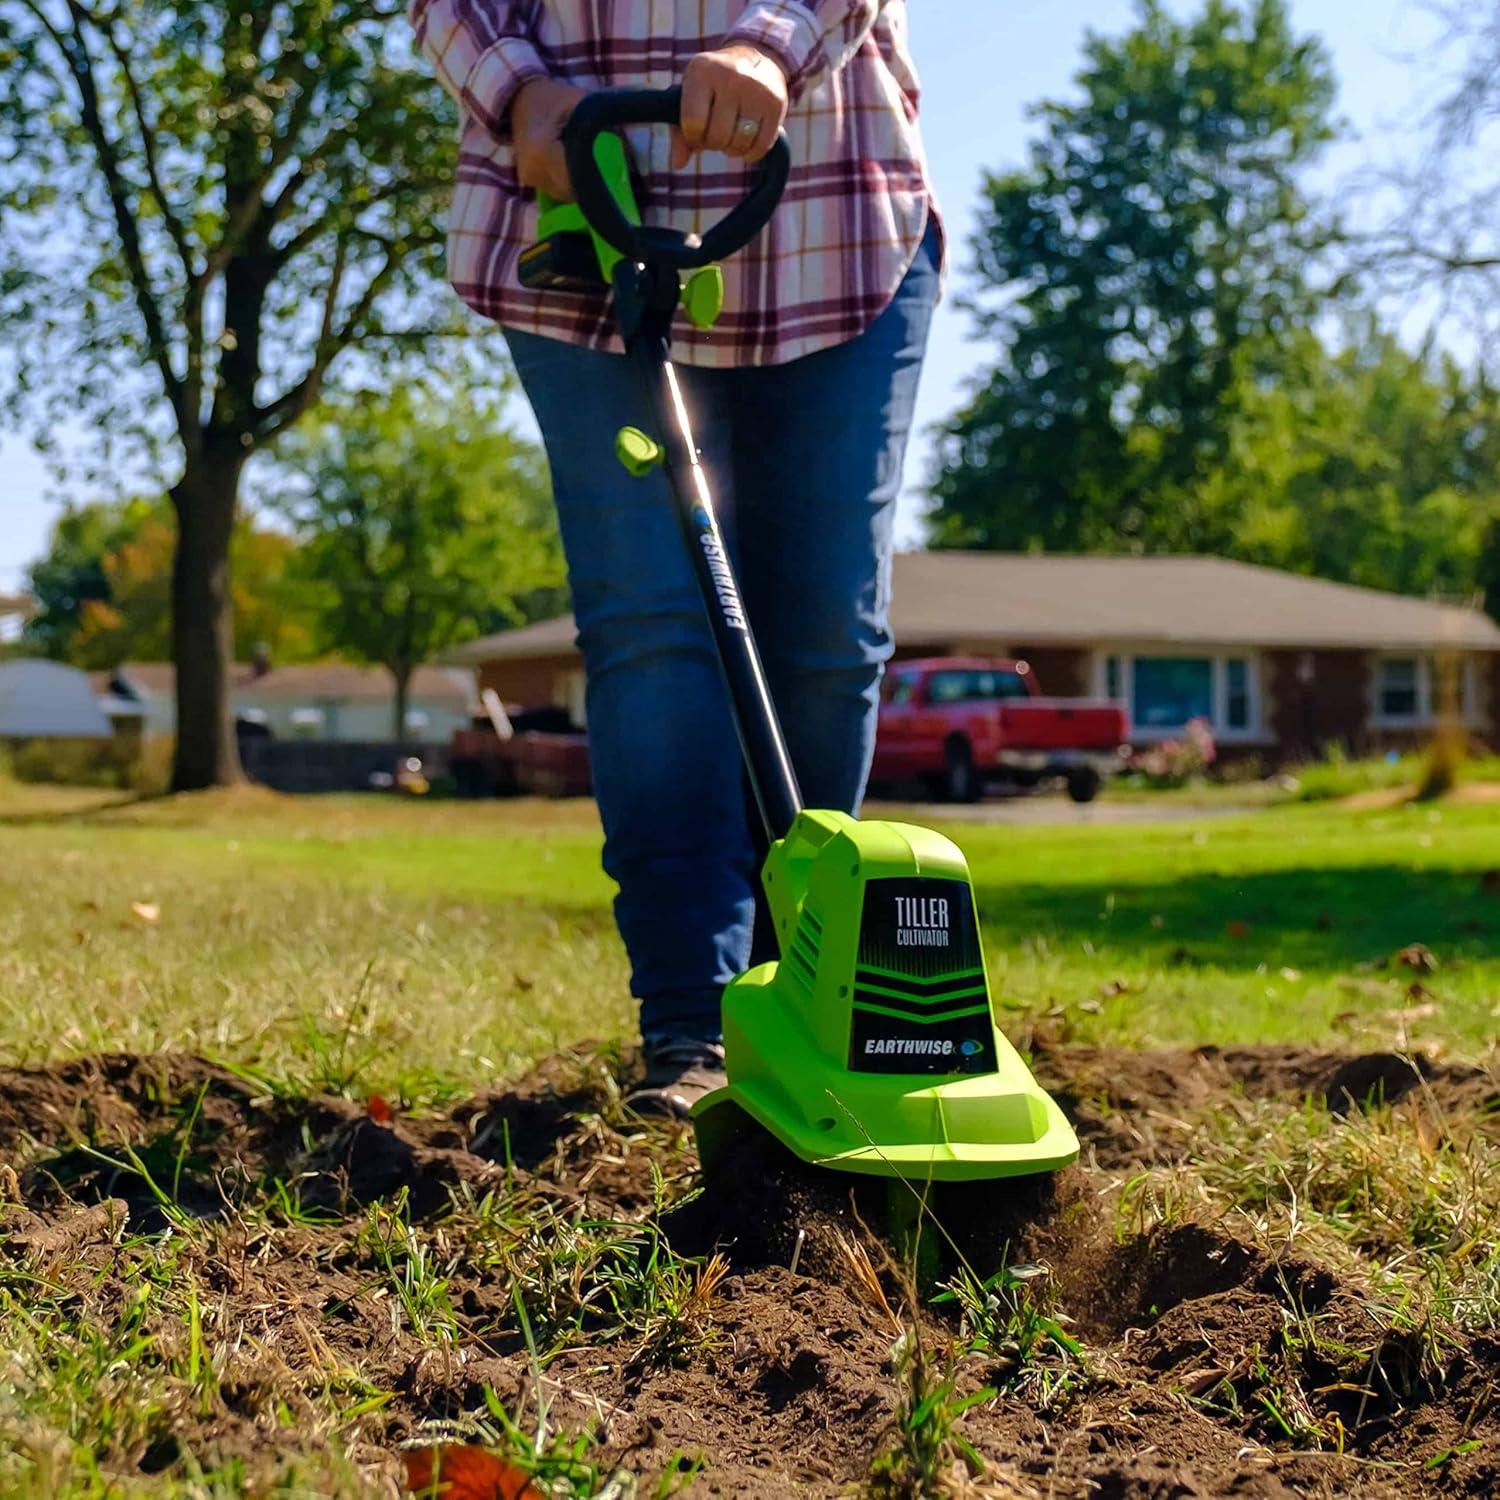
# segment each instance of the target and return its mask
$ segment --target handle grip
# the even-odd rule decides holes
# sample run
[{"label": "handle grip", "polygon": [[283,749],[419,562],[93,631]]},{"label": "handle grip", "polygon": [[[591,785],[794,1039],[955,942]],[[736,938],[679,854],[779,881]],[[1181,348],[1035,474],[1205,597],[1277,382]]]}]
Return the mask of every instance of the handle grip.
[{"label": "handle grip", "polygon": [[668,228],[631,225],[605,180],[595,156],[594,143],[604,131],[637,124],[678,124],[681,110],[681,87],[665,89],[607,88],[588,94],[576,105],[563,129],[562,140],[576,201],[591,229],[623,256],[637,262],[652,262],[679,270],[698,269],[729,258],[753,239],[772,217],[784,190],[790,167],[790,151],[782,134],[759,165],[746,197],[721,220],[699,237]]}]

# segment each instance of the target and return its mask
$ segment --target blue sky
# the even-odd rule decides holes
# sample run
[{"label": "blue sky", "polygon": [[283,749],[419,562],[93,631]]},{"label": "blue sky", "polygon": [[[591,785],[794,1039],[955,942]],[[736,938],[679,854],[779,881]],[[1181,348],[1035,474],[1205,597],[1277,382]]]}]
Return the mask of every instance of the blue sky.
[{"label": "blue sky", "polygon": [[[1020,162],[1029,132],[1027,105],[1068,91],[1085,29],[1113,32],[1127,27],[1134,10],[1131,0],[910,0],[912,40],[924,85],[924,125],[934,182],[956,250],[956,284],[962,285],[963,244],[972,226],[976,191],[983,169]],[[1332,184],[1409,146],[1419,113],[1418,100],[1431,92],[1417,67],[1434,38],[1434,24],[1420,0],[1292,0],[1298,26],[1321,34],[1331,49],[1342,87],[1341,110],[1359,136],[1330,159],[1322,174]],[[19,586],[26,563],[41,550],[58,504],[52,485],[28,443],[0,432],[0,590]],[[953,410],[985,352],[967,339],[966,320],[950,301],[937,316],[918,416],[924,430]],[[923,433],[914,443],[909,479],[918,484],[931,459],[931,440]],[[914,494],[903,503],[901,535],[907,542],[919,535]]]}]

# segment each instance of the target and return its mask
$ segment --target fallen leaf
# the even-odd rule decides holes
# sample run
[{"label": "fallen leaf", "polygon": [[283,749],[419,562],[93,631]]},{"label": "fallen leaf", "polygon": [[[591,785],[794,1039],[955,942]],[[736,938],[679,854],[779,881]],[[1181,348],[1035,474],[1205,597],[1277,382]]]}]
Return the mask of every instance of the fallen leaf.
[{"label": "fallen leaf", "polygon": [[1232,939],[1242,940],[1249,937],[1250,931],[1248,924],[1241,920],[1232,920],[1226,924],[1226,935]]},{"label": "fallen leaf", "polygon": [[369,1098],[367,1106],[367,1113],[370,1119],[378,1124],[388,1126],[393,1124],[395,1119],[395,1112],[391,1105],[379,1094],[372,1094]]},{"label": "fallen leaf", "polygon": [[1183,1392],[1190,1398],[1200,1397],[1225,1380],[1230,1372],[1226,1367],[1216,1366],[1190,1372],[1182,1379]]},{"label": "fallen leaf", "polygon": [[513,981],[517,989],[523,993],[530,992],[535,986],[535,980],[534,980],[517,972],[513,974]]},{"label": "fallen leaf", "polygon": [[1394,957],[1395,963],[1425,974],[1434,972],[1439,966],[1436,956],[1422,943],[1414,943],[1408,945],[1396,953]]},{"label": "fallen leaf", "polygon": [[1302,977],[1301,971],[1291,967],[1283,967],[1278,971],[1281,978],[1286,982],[1291,983],[1299,981]]},{"label": "fallen leaf", "polygon": [[131,902],[131,912],[142,921],[152,925],[160,920],[160,907],[156,902]]},{"label": "fallen leaf", "polygon": [[405,1452],[406,1486],[413,1494],[445,1500],[545,1500],[542,1494],[524,1471],[481,1448],[459,1445],[444,1445]]},{"label": "fallen leaf", "polygon": [[1115,978],[1105,984],[1099,992],[1100,998],[1105,1000],[1117,998],[1131,993],[1132,987],[1129,982],[1121,978]]},{"label": "fallen leaf", "polygon": [[1156,930],[1162,930],[1166,924],[1166,917],[1160,913],[1151,915],[1150,922],[1151,927]]}]

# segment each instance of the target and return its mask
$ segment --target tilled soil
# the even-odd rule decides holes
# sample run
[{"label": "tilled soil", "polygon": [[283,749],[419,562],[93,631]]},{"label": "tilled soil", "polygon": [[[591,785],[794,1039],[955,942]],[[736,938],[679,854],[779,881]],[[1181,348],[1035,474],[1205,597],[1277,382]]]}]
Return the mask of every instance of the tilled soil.
[{"label": "tilled soil", "polygon": [[[203,1287],[207,1343],[226,1348],[214,1399],[174,1412],[155,1437],[100,1457],[106,1468],[143,1474],[241,1456],[253,1474],[336,1381],[395,1393],[336,1435],[380,1494],[394,1492],[400,1446],[462,1428],[488,1392],[523,1415],[544,1394],[556,1424],[595,1431],[603,1458],[654,1482],[683,1459],[705,1462],[687,1493],[819,1497],[862,1492],[874,1456],[896,1444],[893,1348],[901,1331],[904,1277],[870,1234],[875,1193],[762,1156],[732,1162],[694,1196],[696,1162],[685,1130],[635,1123],[619,1109],[619,1082],[587,1051],[550,1059],[518,1084],[420,1120],[334,1098],[290,1098],[192,1056],[97,1056],[35,1070],[0,1070],[1,1258],[78,1295],[90,1316],[107,1322],[127,1297],[133,1271],[171,1234]],[[1135,1053],[1071,1047],[1042,1055],[1037,1072],[1078,1124],[1085,1160],[1052,1182],[943,1193],[931,1208],[983,1274],[1005,1263],[1042,1267],[1045,1308],[1082,1348],[1027,1369],[999,1350],[951,1366],[960,1393],[994,1385],[1001,1394],[966,1412],[961,1429],[989,1467],[978,1495],[1119,1500],[1500,1495],[1500,1336],[1446,1331],[1441,1338],[1391,1333],[1367,1289],[1310,1260],[1271,1252],[1219,1224],[1170,1220],[1133,1234],[1116,1211],[1120,1186],[1138,1171],[1183,1160],[1191,1118],[1230,1098],[1273,1099],[1348,1115],[1372,1100],[1419,1096],[1441,1119],[1500,1108],[1500,1085],[1486,1071],[1416,1059],[1263,1048]],[[534,1231],[555,1251],[573,1226],[616,1220],[653,1225],[682,1253],[726,1255],[729,1269],[685,1343],[670,1346],[651,1324],[591,1340],[589,1287],[526,1283],[527,1330],[540,1338],[553,1303],[573,1308],[576,1333],[542,1370],[526,1349],[511,1275]],[[439,1338],[391,1294],[382,1224],[414,1220],[442,1256],[451,1322]],[[957,1318],[929,1304],[917,1328],[932,1361],[948,1358]],[[184,1337],[178,1318],[148,1328],[164,1348]],[[295,1188],[295,1210],[275,1210],[275,1183]]]}]

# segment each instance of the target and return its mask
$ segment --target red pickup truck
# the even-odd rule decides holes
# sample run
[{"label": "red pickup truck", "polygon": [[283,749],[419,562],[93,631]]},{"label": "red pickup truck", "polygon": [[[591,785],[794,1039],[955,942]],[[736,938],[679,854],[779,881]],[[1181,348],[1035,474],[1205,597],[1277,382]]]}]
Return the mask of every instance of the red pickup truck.
[{"label": "red pickup truck", "polygon": [[1062,777],[1074,802],[1089,802],[1096,796],[1105,778],[1126,765],[1128,721],[1122,705],[1110,701],[1045,698],[1026,662],[955,657],[900,661],[888,669],[883,690],[872,782],[887,785],[919,779],[941,798],[965,802],[977,800],[988,780],[1005,780],[1015,785],[1034,786],[1047,777]]}]

